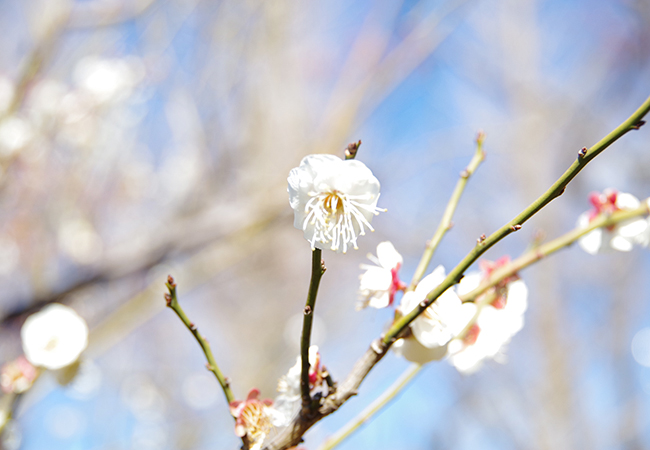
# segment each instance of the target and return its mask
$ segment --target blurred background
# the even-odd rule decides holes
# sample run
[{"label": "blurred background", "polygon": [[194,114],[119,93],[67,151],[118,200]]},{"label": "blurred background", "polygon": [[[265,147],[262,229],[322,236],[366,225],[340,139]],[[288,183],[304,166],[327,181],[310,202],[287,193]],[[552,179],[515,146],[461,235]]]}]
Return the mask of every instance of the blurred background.
[{"label": "blurred background", "polygon": [[[451,268],[472,248],[479,235],[492,233],[540,195],[574,160],[580,147],[592,145],[631,114],[650,93],[650,3],[646,0],[275,1],[125,0],[5,0],[0,2],[0,319],[0,363],[21,355],[20,328],[26,317],[50,301],[68,304],[87,320],[92,332],[78,378],[63,388],[47,373],[23,396],[1,442],[4,449],[231,449],[240,446],[221,389],[208,371],[198,344],[163,301],[165,275],[175,276],[181,304],[208,340],[238,399],[254,386],[273,399],[278,378],[296,362],[301,314],[309,282],[310,248],[293,224],[285,178],[306,154],[325,152],[341,156],[348,142],[363,140],[358,158],[370,167],[383,186],[379,205],[389,210],[374,219],[375,232],[359,240],[360,249],[344,255],[323,252],[327,270],[321,284],[313,339],[334,379],[341,379],[392,318],[392,310],[356,310],[359,267],[380,241],[391,240],[404,257],[403,277],[409,279],[439,219],[459,174],[472,157],[477,130],[485,130],[487,159],[469,183],[449,234],[431,263]],[[475,375],[463,376],[445,362],[431,363],[389,408],[341,445],[340,449],[650,449],[650,287],[648,250],[590,256],[574,246],[522,272],[530,291],[525,327],[507,347],[508,363],[489,362]],[[520,255],[541,232],[549,240],[572,229],[591,192],[613,187],[646,199],[650,194],[650,130],[643,128],[622,138],[587,167],[558,199],[485,256]],[[410,365],[391,353],[369,374],[358,395],[307,433],[305,447],[313,450],[387,388]]]}]

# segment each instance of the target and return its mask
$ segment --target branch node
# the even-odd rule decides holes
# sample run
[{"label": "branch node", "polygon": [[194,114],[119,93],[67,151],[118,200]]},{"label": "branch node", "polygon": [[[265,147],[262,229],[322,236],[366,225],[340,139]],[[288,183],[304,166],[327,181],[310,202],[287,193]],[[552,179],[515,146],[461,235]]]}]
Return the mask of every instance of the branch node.
[{"label": "branch node", "polygon": [[360,139],[358,142],[351,143],[346,147],[345,152],[345,159],[347,160],[354,159],[362,142]]},{"label": "branch node", "polygon": [[327,269],[325,265],[325,263],[324,259],[321,259],[321,275],[325,273]]},{"label": "branch node", "polygon": [[477,245],[483,245],[486,239],[486,235],[484,234],[482,234],[477,240]]},{"label": "branch node", "polygon": [[464,179],[467,179],[469,176],[469,171],[466,169],[465,169],[460,172],[460,177]]},{"label": "branch node", "polygon": [[312,309],[311,306],[307,305],[306,305],[303,311],[304,315],[310,315],[312,313]]},{"label": "branch node", "polygon": [[588,149],[585,147],[581,148],[578,153],[578,158],[579,160],[585,157],[587,153]]},{"label": "branch node", "polygon": [[511,230],[514,231],[518,231],[523,227],[519,224],[517,224],[512,226],[511,225]]},{"label": "branch node", "polygon": [[172,298],[170,294],[169,293],[165,293],[164,296],[165,302],[166,300],[166,305],[167,307],[171,307],[172,305]]},{"label": "branch node", "polygon": [[637,130],[641,128],[646,122],[643,120],[641,120],[631,126],[631,129]]}]

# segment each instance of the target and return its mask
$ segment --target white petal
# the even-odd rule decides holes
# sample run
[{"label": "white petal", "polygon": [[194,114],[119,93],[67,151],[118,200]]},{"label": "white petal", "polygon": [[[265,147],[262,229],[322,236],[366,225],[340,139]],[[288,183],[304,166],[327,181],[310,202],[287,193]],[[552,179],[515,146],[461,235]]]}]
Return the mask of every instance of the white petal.
[{"label": "white petal", "polygon": [[397,267],[397,265],[402,264],[403,260],[402,256],[398,253],[393,245],[390,241],[385,241],[378,244],[377,249],[377,257],[382,267],[388,269],[392,269]]},{"label": "white petal", "polygon": [[424,297],[431,291],[437,287],[444,279],[446,276],[444,267],[440,265],[435,268],[433,272],[422,279],[418,284],[415,290],[418,294]]},{"label": "white petal", "polygon": [[639,207],[640,203],[638,199],[634,196],[628,193],[618,193],[616,197],[616,206],[621,209],[635,209]]},{"label": "white petal", "polygon": [[582,237],[578,239],[578,243],[581,248],[588,253],[593,255],[597,254],[601,247],[602,243],[602,239],[603,229],[595,229]]},{"label": "white petal", "polygon": [[422,364],[435,360],[441,360],[446,355],[447,351],[446,345],[440,347],[428,348],[422,345],[415,339],[410,338],[405,339],[399,339],[391,347],[395,353],[409,361]]},{"label": "white petal", "polygon": [[632,250],[633,246],[632,242],[628,239],[619,235],[613,235],[610,244],[611,248],[619,251],[628,252]]},{"label": "white petal", "polygon": [[648,227],[648,223],[646,219],[642,218],[629,222],[621,223],[616,229],[616,233],[623,237],[628,238],[634,238],[644,233]]},{"label": "white petal", "polygon": [[379,267],[369,266],[365,273],[361,275],[360,284],[360,290],[382,291],[380,290],[386,291],[390,288],[392,281],[392,275],[390,271]]},{"label": "white petal", "polygon": [[474,271],[464,276],[456,287],[457,294],[461,296],[466,294],[477,288],[482,280],[483,274],[478,271]]},{"label": "white petal", "polygon": [[517,280],[507,284],[507,301],[505,309],[506,309],[512,314],[521,315],[527,310],[527,302],[528,290],[526,285],[523,280]]}]

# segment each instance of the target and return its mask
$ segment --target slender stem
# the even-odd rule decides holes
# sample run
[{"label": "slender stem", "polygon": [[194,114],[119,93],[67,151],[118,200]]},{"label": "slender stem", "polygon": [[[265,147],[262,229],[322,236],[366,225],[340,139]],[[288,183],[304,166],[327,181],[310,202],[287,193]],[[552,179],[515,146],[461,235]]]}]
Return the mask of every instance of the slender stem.
[{"label": "slender stem", "polygon": [[321,249],[316,248],[312,252],[312,269],[308,295],[304,311],[304,316],[301,340],[301,391],[303,408],[308,408],[311,403],[309,380],[309,370],[310,366],[309,357],[309,351],[312,325],[317,294],[320,281],[325,270]]},{"label": "slender stem", "polygon": [[650,110],[650,96],[645,101],[629,118],[589,149],[584,148],[579,152],[576,160],[556,182],[542,195],[512,220],[488,237],[481,236],[476,245],[456,267],[452,269],[442,283],[434,289],[427,295],[426,299],[410,312],[394,322],[382,339],[383,345],[390,346],[401,332],[420,314],[447,289],[458,282],[467,268],[479,258],[482,254],[499,241],[508,235],[520,229],[524,223],[554,199],[561,195],[571,180],[594,158],[627,132],[637,129],[645,123],[641,120]]},{"label": "slender stem", "polygon": [[423,277],[435,251],[446,233],[452,227],[452,218],[469,178],[475,171],[485,158],[485,153],[483,149],[483,144],[485,136],[483,132],[479,132],[476,139],[477,146],[476,151],[469,164],[461,173],[451,197],[445,209],[440,223],[431,240],[427,243],[426,248],[415,272],[408,290],[412,291]]},{"label": "slender stem", "polygon": [[176,285],[173,278],[169,275],[166,285],[169,291],[165,296],[167,304],[178,316],[185,325],[192,333],[201,347],[205,355],[208,362],[206,366],[215,376],[220,384],[228,403],[229,404],[235,400],[234,396],[230,388],[229,380],[223,374],[219,368],[215,360],[208,342],[199,332],[194,323],[190,321],[178,302],[176,290]]},{"label": "slender stem", "polygon": [[494,293],[488,294],[479,299],[481,295],[507,278],[512,276],[521,270],[563,248],[567,247],[586,234],[598,228],[610,226],[637,217],[650,214],[650,198],[642,202],[642,206],[636,209],[616,212],[610,215],[602,215],[589,223],[586,228],[577,228],[547,243],[530,250],[515,260],[497,269],[475,289],[459,297],[464,302],[474,302],[477,307],[475,313],[464,328],[458,333],[457,338],[462,339],[477,320],[483,307],[493,302],[496,296]]},{"label": "slender stem", "polygon": [[458,281],[466,269],[486,250],[511,232],[518,230],[522,224],[554,198],[560,195],[566,186],[588,162],[619,138],[632,129],[638,129],[643,123],[641,119],[650,111],[650,96],[629,118],[590,149],[582,149],[578,154],[578,161],[571,166],[550,189],[514,219],[488,238],[479,240],[478,244],[445,279],[438,287],[429,293],[426,300],[412,312],[396,321],[384,336],[373,341],[363,355],[358,359],[347,378],[340,382],[334,395],[328,396],[321,407],[312,414],[300,413],[289,427],[282,431],[263,448],[267,450],[284,450],[299,444],[305,432],[324,417],[334,412],[358,392],[358,388],[371,370],[385,355],[399,333],[443,292]]},{"label": "slender stem", "polygon": [[[483,147],[485,136],[484,132],[479,132],[476,138],[476,151],[467,167],[463,170],[447,205],[437,229],[431,239],[427,244],[410,284],[408,290],[413,290],[424,275],[437,248],[445,234],[452,228],[452,219],[468,180],[485,158]],[[403,389],[407,386],[411,379],[420,371],[422,366],[415,364],[405,371],[396,382],[392,385],[366,409],[348,423],[322,445],[319,450],[329,450],[338,445],[357,430],[364,423],[368,421],[385,406]]]},{"label": "slender stem", "polygon": [[317,450],[330,450],[340,444],[364,424],[366,423],[408,385],[413,378],[420,372],[423,366],[419,364],[413,364],[406,369],[398,379],[371,404],[352,420],[349,422],[334,435],[325,441],[325,443]]},{"label": "slender stem", "polygon": [[479,286],[475,289],[461,296],[461,300],[464,302],[472,301],[484,293],[489,289],[507,278],[512,276],[519,271],[544,258],[570,245],[583,236],[596,229],[607,227],[641,216],[650,214],[650,198],[643,201],[640,207],[632,210],[627,210],[615,212],[610,215],[603,214],[591,221],[587,227],[583,228],[577,228],[555,239],[528,251],[518,258],[503,266],[497,269]]}]

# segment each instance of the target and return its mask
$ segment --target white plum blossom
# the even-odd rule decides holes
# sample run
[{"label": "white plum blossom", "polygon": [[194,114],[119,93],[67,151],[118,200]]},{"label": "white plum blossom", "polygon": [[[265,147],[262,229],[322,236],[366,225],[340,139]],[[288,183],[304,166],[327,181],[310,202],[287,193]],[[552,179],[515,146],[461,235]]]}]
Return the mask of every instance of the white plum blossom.
[{"label": "white plum blossom", "polygon": [[[280,378],[277,389],[279,393],[275,400],[275,408],[281,416],[281,420],[277,421],[276,426],[288,426],[299,411],[302,403],[301,382],[300,384],[301,372],[301,357],[298,355],[295,365],[291,367],[287,373]],[[325,381],[326,371],[320,362],[320,354],[316,345],[312,345],[309,349],[309,361],[310,365],[309,374],[310,395],[313,397],[318,394],[324,397],[329,393],[329,387]]]},{"label": "white plum blossom", "polygon": [[[393,346],[394,350],[400,355],[413,362],[424,363],[436,359],[441,359],[446,354],[446,344],[459,333],[467,322],[462,320],[462,304],[460,299],[456,294],[454,288],[449,288],[438,297],[436,301],[414,320],[410,325],[412,336],[403,339],[404,343],[397,341]],[[424,300],[429,292],[439,285],[445,279],[445,271],[443,266],[438,266],[433,272],[421,280],[414,291],[405,292],[398,310],[403,315],[408,314]]]},{"label": "white plum blossom", "polygon": [[[527,308],[527,300],[528,290],[526,285],[516,274],[505,279],[482,295],[475,299],[475,303],[464,303],[462,315],[464,327],[474,320],[465,334],[451,341],[448,346],[449,360],[460,372],[468,374],[476,371],[482,364],[485,359],[491,358],[503,363],[505,359],[503,349],[513,336],[523,328],[524,320],[523,315]],[[480,263],[482,271],[468,274],[461,281],[457,287],[457,291],[461,296],[473,290],[495,270],[509,263],[509,257],[504,257],[494,262],[484,261]]]},{"label": "white plum blossom", "polygon": [[324,154],[313,154],[302,159],[300,166],[291,170],[288,179],[288,189],[291,207],[294,211],[294,226],[304,231],[304,236],[310,243],[312,248],[327,249],[345,253],[350,246],[356,249],[358,236],[365,234],[366,229],[374,231],[370,223],[373,217],[383,210],[377,207],[380,185],[370,170],[362,162],[354,160],[342,160],[336,156]]},{"label": "white plum blossom", "polygon": [[73,309],[63,305],[54,303],[33,314],[27,318],[21,329],[21,334],[23,350],[27,359],[34,365],[54,370],[63,368],[76,362],[82,351],[86,348],[88,341],[88,328],[86,322]]},{"label": "white plum blossom", "polygon": [[5,394],[12,393],[18,394],[27,391],[32,385],[38,375],[38,370],[22,355],[16,359],[4,364],[0,369],[0,388]]},{"label": "white plum blossom", "polygon": [[230,403],[230,411],[232,415],[236,419],[235,428],[235,434],[239,437],[247,436],[250,450],[259,450],[262,446],[266,438],[273,429],[276,421],[277,413],[272,406],[274,401],[267,399],[260,400],[259,397],[260,392],[258,389],[254,388],[249,391],[246,401],[234,401]]},{"label": "white plum blossom", "polygon": [[[595,229],[579,239],[578,243],[583,250],[591,254],[596,254],[600,251],[611,249],[622,251],[631,251],[634,244],[648,246],[648,231],[650,231],[648,220],[644,218],[637,219],[631,219],[609,227]],[[636,209],[641,205],[638,199],[631,194],[618,192],[612,189],[607,189],[601,193],[592,193],[588,199],[593,206],[591,210],[580,215],[578,221],[578,228],[586,228],[590,222],[602,214],[611,214],[618,211]]]},{"label": "white plum blossom", "polygon": [[376,308],[383,308],[392,305],[397,292],[406,288],[406,285],[399,279],[398,272],[401,267],[403,261],[402,257],[396,250],[391,242],[387,241],[380,243],[377,247],[377,256],[368,253],[368,258],[377,265],[373,266],[364,264],[360,267],[366,271],[360,276],[359,303],[356,309],[362,309],[368,306]]},{"label": "white plum blossom", "polygon": [[82,90],[86,92],[99,104],[111,101],[119,101],[129,97],[135,85],[140,82],[144,75],[144,69],[141,62],[135,58],[116,59],[104,58],[96,56],[86,56],[75,66],[74,76],[75,80]]}]

